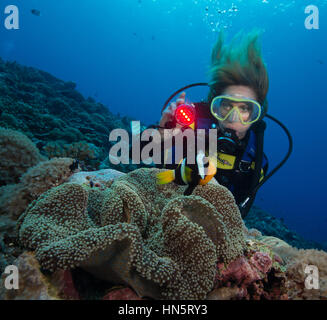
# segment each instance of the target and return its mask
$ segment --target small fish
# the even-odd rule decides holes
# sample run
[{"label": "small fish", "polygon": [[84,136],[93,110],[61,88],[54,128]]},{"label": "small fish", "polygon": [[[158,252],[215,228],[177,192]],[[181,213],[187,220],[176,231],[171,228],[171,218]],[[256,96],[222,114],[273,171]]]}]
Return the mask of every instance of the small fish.
[{"label": "small fish", "polygon": [[318,58],[317,62],[322,65],[323,63],[324,65],[324,61],[319,59]]},{"label": "small fish", "polygon": [[41,14],[40,10],[36,9],[31,9],[31,13],[36,16],[41,16]]},{"label": "small fish", "polygon": [[[168,170],[157,174],[157,184],[166,184],[170,183],[174,181],[177,185],[186,185],[188,186],[184,192],[184,195],[191,195],[197,185],[204,185],[208,183],[215,175],[217,170],[216,161],[209,157],[207,161],[205,161],[205,156],[203,152],[200,152],[196,158],[196,164],[191,165],[186,163],[186,159],[185,157],[175,170]],[[207,173],[204,172],[207,170]]]}]

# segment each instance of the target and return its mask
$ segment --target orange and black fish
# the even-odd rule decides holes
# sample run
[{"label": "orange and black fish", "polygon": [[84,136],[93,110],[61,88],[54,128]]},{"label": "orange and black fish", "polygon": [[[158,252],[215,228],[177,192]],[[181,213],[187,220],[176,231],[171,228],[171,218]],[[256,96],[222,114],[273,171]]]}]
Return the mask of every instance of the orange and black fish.
[{"label": "orange and black fish", "polygon": [[167,184],[173,182],[179,185],[186,185],[188,186],[184,192],[184,195],[191,195],[197,185],[204,185],[208,183],[215,175],[217,170],[216,161],[210,157],[206,158],[203,152],[201,152],[197,155],[195,164],[187,164],[185,157],[175,170],[168,170],[161,172],[157,174],[157,184]]}]

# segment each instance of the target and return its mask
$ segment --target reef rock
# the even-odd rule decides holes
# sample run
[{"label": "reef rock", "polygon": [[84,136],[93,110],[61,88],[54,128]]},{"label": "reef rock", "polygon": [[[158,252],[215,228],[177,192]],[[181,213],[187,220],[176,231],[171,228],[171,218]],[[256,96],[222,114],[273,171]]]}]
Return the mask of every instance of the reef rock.
[{"label": "reef rock", "polygon": [[50,276],[45,276],[40,270],[40,266],[33,253],[31,252],[23,252],[12,264],[18,268],[18,278],[19,280],[18,289],[5,289],[5,280],[8,275],[3,273],[1,278],[0,293],[0,300],[49,300],[72,299],[79,299],[79,295],[74,287],[71,276],[70,271],[59,270]]},{"label": "reef rock", "polygon": [[281,263],[281,259],[267,246],[263,243],[255,240],[247,240],[247,248],[243,256],[239,257],[228,264],[218,263],[217,268],[217,273],[215,281],[215,289],[208,295],[207,299],[214,300],[238,300],[242,299],[253,300],[259,300],[263,299],[270,300],[283,300],[288,298],[287,292],[285,270]]},{"label": "reef rock", "polygon": [[[286,270],[288,294],[291,300],[327,300],[327,253],[321,250],[309,249],[306,250],[302,249],[289,248],[279,253],[283,255],[285,260],[287,260],[287,272]],[[314,277],[316,281],[312,281]]]},{"label": "reef rock", "polygon": [[99,187],[103,189],[107,187],[110,187],[114,180],[125,175],[125,173],[118,171],[114,169],[101,169],[103,170],[93,171],[83,171],[76,173],[70,177],[71,178],[67,181],[69,182],[92,187]]}]

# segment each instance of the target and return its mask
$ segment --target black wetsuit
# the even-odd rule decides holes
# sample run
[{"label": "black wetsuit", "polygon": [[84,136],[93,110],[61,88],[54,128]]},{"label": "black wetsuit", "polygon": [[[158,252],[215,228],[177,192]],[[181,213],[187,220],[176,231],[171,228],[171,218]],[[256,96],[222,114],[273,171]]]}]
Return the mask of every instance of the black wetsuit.
[{"label": "black wetsuit", "polygon": [[[218,145],[217,151],[223,159],[225,155],[230,156],[234,159],[233,165],[229,166],[228,161],[221,159],[222,165],[217,170],[215,177],[220,184],[226,187],[231,191],[235,198],[236,203],[240,205],[245,199],[251,195],[247,205],[243,208],[241,208],[241,213],[243,217],[247,214],[254,200],[255,195],[251,194],[251,185],[253,185],[254,165],[256,154],[256,136],[253,129],[250,128],[243,139],[237,141],[236,146],[230,150],[223,145]],[[210,109],[210,105],[206,103],[195,103],[196,111],[196,118],[195,129],[204,129],[209,131],[209,129],[217,129],[218,138],[220,135],[220,130],[216,119],[211,114]],[[268,159],[264,153],[262,162],[261,179],[265,175],[268,169]],[[175,169],[178,164],[168,165],[161,165],[157,167]],[[186,158],[186,144],[184,144],[183,153]]]}]

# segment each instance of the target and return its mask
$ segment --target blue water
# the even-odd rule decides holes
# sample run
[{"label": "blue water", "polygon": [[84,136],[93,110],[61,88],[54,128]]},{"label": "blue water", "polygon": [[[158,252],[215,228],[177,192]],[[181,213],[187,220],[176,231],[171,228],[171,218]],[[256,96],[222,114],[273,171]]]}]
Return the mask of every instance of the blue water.
[{"label": "blue water", "polygon": [[[228,40],[243,27],[246,32],[257,26],[263,30],[262,43],[263,56],[267,64],[270,81],[268,97],[270,114],[276,117],[288,127],[294,139],[294,151],[288,162],[259,191],[256,204],[284,220],[288,226],[306,238],[319,241],[327,241],[327,212],[325,204],[327,186],[326,161],[326,137],[325,128],[327,119],[325,99],[327,84],[326,78],[327,68],[327,0],[308,1],[244,0],[227,1],[191,0],[176,1],[166,0],[65,0],[60,2],[51,0],[3,0],[0,4],[0,55],[3,59],[12,60],[47,71],[61,79],[76,81],[78,90],[86,97],[91,96],[106,105],[114,112],[130,116],[150,124],[159,119],[161,108],[167,97],[175,90],[190,83],[208,81],[207,73],[211,49],[216,39],[219,28],[225,28]],[[265,151],[269,158],[271,169],[287,152],[287,138],[278,126],[267,119],[268,126],[265,139]],[[14,4],[19,8],[20,30],[6,30],[3,25],[5,5]],[[307,30],[304,25],[305,17],[304,8],[312,3],[319,8],[319,30]],[[197,99],[200,93],[191,90],[186,93],[189,99]],[[40,10],[41,16],[30,14],[33,8]]]}]

